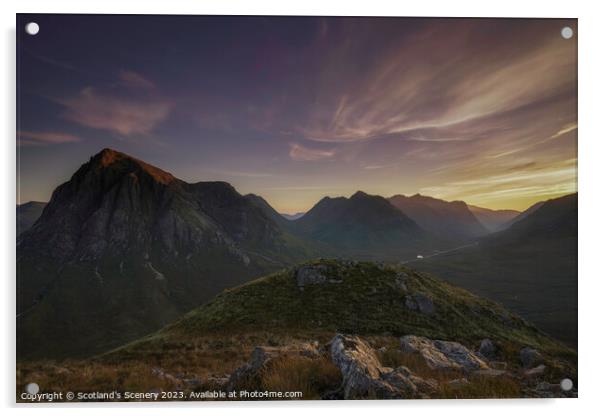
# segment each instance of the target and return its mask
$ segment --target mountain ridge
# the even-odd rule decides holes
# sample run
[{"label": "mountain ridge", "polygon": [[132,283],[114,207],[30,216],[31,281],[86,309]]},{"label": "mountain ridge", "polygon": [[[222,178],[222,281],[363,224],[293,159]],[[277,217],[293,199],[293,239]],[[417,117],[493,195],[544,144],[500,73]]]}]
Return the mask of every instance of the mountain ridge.
[{"label": "mountain ridge", "polygon": [[416,194],[408,197],[400,194],[388,198],[388,201],[415,221],[424,229],[441,237],[460,242],[466,242],[471,241],[483,235],[487,234],[488,230],[481,224],[469,209],[467,205],[464,201],[447,201],[427,196]]}]

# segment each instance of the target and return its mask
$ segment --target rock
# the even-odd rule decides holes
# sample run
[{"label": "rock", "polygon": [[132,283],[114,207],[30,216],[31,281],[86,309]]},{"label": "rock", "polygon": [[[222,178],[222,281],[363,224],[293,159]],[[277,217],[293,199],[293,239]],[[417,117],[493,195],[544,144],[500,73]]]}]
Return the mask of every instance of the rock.
[{"label": "rock", "polygon": [[461,388],[470,384],[468,380],[465,378],[458,378],[460,379],[455,379],[451,380],[446,383],[447,385],[448,386],[452,388]]},{"label": "rock", "polygon": [[421,293],[417,293],[413,295],[407,295],[405,298],[405,306],[410,310],[414,311],[418,311],[429,316],[435,312],[435,306],[431,298]]},{"label": "rock", "polygon": [[499,361],[489,361],[488,364],[489,367],[493,369],[500,370],[507,370],[508,366],[509,365],[505,362]]},{"label": "rock", "polygon": [[263,369],[275,358],[286,355],[299,355],[311,358],[316,358],[320,355],[319,353],[317,341],[303,344],[283,347],[278,347],[258,346],[253,351],[249,362],[236,369],[230,376],[226,386],[226,391],[232,391],[237,389],[257,377],[262,369]]},{"label": "rock", "polygon": [[405,292],[409,291],[408,290],[407,285],[406,283],[409,277],[407,273],[403,272],[398,272],[395,276],[394,280],[395,282],[395,286]]},{"label": "rock", "polygon": [[524,371],[523,375],[528,378],[531,378],[540,376],[544,374],[546,369],[546,366],[542,364],[538,365],[539,366]]},{"label": "rock", "polygon": [[330,344],[331,357],[334,364],[341,370],[343,381],[340,389],[342,398],[347,399],[374,397],[391,399],[392,398],[405,398],[424,397],[436,387],[436,383],[413,375],[410,370],[404,367],[394,369],[382,367],[373,349],[358,337],[338,334],[333,339]]},{"label": "rock", "polygon": [[544,381],[537,383],[535,388],[525,390],[528,397],[547,398],[564,398],[562,397],[575,398],[579,396],[576,390],[567,391],[563,391],[560,384],[554,384]]},{"label": "rock", "polygon": [[493,342],[489,339],[483,339],[481,342],[480,346],[478,351],[480,355],[488,360],[492,360],[495,359],[497,353],[497,349]]},{"label": "rock", "polygon": [[413,298],[413,297],[408,295],[408,296],[405,297],[405,304],[406,308],[412,311],[414,311],[418,310],[418,306],[416,302]]},{"label": "rock", "polygon": [[450,369],[468,371],[472,371],[489,368],[486,363],[462,344],[455,342],[435,340],[434,341],[424,337],[409,335],[401,338],[401,349],[408,352],[421,354],[430,368],[435,369]]},{"label": "rock", "polygon": [[322,264],[316,265],[308,265],[302,266],[297,269],[295,273],[295,277],[297,285],[301,290],[307,285],[311,285],[322,284],[327,282],[328,278],[325,274],[328,270],[327,266]]},{"label": "rock", "polygon": [[474,375],[484,377],[498,377],[506,374],[506,370],[492,369],[480,369],[473,372],[471,373]]},{"label": "rock", "polygon": [[524,368],[531,368],[543,363],[543,357],[538,351],[530,347],[526,347],[520,350],[520,360]]},{"label": "rock", "polygon": [[153,367],[151,371],[153,375],[154,375],[173,384],[178,387],[184,382],[180,379],[164,371],[160,368],[156,367]]}]

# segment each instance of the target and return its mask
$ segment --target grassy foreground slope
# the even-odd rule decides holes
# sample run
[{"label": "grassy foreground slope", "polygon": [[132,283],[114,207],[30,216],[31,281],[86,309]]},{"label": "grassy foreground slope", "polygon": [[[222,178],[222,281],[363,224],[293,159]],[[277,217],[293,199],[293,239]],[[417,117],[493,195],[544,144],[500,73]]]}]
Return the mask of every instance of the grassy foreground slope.
[{"label": "grassy foreground slope", "polygon": [[[495,303],[448,284],[428,275],[400,266],[385,266],[377,263],[328,260],[319,260],[275,273],[223,292],[212,300],[187,314],[175,323],[153,334],[122,348],[118,352],[128,355],[139,350],[165,349],[168,344],[185,344],[201,337],[264,332],[292,335],[299,334],[309,335],[340,332],[367,335],[401,336],[408,334],[420,335],[435,339],[452,340],[475,346],[484,338],[490,338],[498,342],[518,347],[530,346],[552,355],[573,356],[572,350],[552,339],[527,322]],[[324,277],[321,282],[300,282],[300,275],[310,270]]]}]

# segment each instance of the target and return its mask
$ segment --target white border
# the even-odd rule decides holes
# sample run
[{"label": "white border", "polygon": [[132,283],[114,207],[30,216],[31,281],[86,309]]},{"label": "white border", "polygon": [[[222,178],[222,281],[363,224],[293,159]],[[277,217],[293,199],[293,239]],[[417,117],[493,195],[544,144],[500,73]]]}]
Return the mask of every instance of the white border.
[{"label": "white border", "polygon": [[[95,415],[107,410],[119,413],[153,415],[169,412],[224,414],[243,411],[250,415],[281,414],[285,411],[288,415],[342,412],[353,415],[364,415],[372,409],[385,413],[403,412],[442,413],[465,416],[471,414],[503,415],[530,412],[560,415],[593,413],[601,407],[598,398],[602,375],[601,360],[600,301],[602,293],[602,262],[598,260],[602,231],[600,225],[602,198],[601,146],[600,101],[602,94],[600,86],[601,62],[602,16],[594,1],[556,1],[528,2],[524,0],[507,0],[495,2],[462,0],[446,1],[425,0],[404,2],[374,0],[358,2],[346,1],[306,0],[294,2],[261,0],[236,1],[218,0],[189,1],[183,0],[143,1],[108,0],[92,2],[77,0],[23,0],[17,4],[0,4],[3,40],[2,45],[2,93],[0,119],[4,132],[1,151],[4,201],[0,206],[3,235],[0,253],[4,269],[1,308],[5,332],[1,343],[0,403],[11,413],[29,414],[39,410],[49,414],[80,413]],[[357,15],[501,17],[564,17],[579,18],[579,240],[579,359],[579,400],[475,400],[453,401],[370,402],[227,403],[130,405],[120,404],[96,405],[85,410],[78,406],[57,405],[53,406],[15,408],[14,350],[15,272],[15,171],[15,17],[16,13],[120,13],[143,14],[238,14]]]}]

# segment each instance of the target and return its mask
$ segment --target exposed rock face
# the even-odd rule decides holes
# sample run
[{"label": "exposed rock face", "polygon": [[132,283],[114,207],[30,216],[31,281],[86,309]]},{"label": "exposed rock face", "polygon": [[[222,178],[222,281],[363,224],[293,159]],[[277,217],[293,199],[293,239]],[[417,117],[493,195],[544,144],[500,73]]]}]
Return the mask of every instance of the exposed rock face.
[{"label": "exposed rock face", "polygon": [[334,364],[340,369],[343,376],[343,382],[341,388],[344,399],[362,398],[375,396],[379,398],[403,398],[424,397],[436,387],[436,382],[428,381],[414,375],[405,367],[394,369],[382,367],[373,349],[358,337],[338,334],[331,342],[330,352]]},{"label": "exposed rock face", "polygon": [[433,369],[451,369],[469,371],[473,371],[481,369],[488,369],[487,364],[467,348],[460,343],[447,341],[433,340],[424,337],[409,335],[401,338],[401,347],[403,351],[414,353],[419,353],[425,360],[428,366]]},{"label": "exposed rock face", "polygon": [[543,357],[538,351],[530,347],[526,347],[520,350],[520,360],[524,368],[531,368],[543,363]]}]

